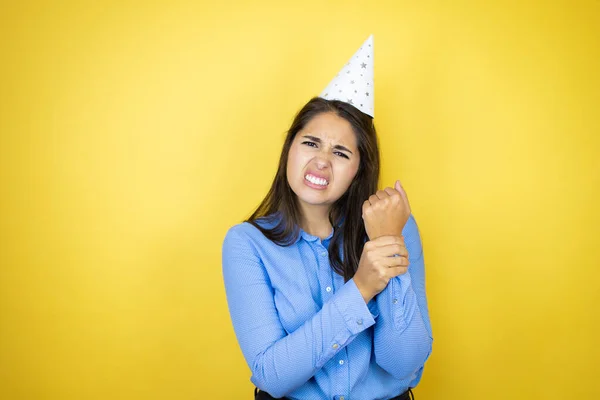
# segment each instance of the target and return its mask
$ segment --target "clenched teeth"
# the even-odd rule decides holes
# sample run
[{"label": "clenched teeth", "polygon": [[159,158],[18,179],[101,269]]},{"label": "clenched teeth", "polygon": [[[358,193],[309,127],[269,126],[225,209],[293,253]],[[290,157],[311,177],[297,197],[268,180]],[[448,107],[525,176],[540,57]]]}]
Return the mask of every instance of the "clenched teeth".
[{"label": "clenched teeth", "polygon": [[329,182],[325,179],[316,177],[310,174],[305,175],[305,179],[314,184],[324,186],[328,185]]}]

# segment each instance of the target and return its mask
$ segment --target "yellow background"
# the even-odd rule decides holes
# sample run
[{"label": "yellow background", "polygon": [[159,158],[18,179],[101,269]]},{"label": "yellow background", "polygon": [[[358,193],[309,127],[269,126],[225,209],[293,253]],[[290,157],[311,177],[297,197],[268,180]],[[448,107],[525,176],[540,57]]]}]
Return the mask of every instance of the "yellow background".
[{"label": "yellow background", "polygon": [[344,1],[260,2],[4,2],[0,14],[0,176],[1,180],[0,295],[0,399],[251,399],[252,386],[229,320],[221,275],[221,243],[227,228],[247,217],[265,194],[273,177],[285,132],[295,112],[313,95],[317,95],[371,33],[375,36],[376,121],[382,148],[384,186],[402,179],[423,236],[434,349],[416,393],[418,400],[467,399],[596,399],[600,397],[600,251],[600,1]]}]

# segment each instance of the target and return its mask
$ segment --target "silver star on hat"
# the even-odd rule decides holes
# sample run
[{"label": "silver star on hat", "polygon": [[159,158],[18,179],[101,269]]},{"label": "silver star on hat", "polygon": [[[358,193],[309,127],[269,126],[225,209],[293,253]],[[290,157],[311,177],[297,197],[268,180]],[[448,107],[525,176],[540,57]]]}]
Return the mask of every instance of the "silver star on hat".
[{"label": "silver star on hat", "polygon": [[339,100],[352,105],[369,116],[374,117],[374,88],[373,77],[374,73],[373,64],[373,36],[372,34],[356,52],[345,66],[340,71],[321,93],[319,97],[329,100]]}]

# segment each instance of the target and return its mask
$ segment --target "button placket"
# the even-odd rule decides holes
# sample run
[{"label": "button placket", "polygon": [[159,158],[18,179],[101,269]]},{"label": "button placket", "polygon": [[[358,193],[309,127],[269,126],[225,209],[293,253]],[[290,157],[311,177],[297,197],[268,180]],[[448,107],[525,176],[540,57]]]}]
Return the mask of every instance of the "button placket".
[{"label": "button placket", "polygon": [[[340,358],[336,361],[338,365],[336,375],[340,382],[344,382],[348,375],[348,364],[346,361],[348,354],[346,347],[337,354]],[[333,396],[333,400],[337,400],[350,399],[346,394],[340,394],[346,391],[341,387],[337,387],[334,389],[338,394]]]},{"label": "button placket", "polygon": [[331,268],[329,267],[328,252],[326,248],[322,244],[317,242],[315,248],[318,255],[317,259],[319,271],[318,275],[320,283],[321,290],[325,289],[326,294],[323,294],[323,299],[328,299],[333,293],[333,286],[331,281],[328,275],[331,271]]}]

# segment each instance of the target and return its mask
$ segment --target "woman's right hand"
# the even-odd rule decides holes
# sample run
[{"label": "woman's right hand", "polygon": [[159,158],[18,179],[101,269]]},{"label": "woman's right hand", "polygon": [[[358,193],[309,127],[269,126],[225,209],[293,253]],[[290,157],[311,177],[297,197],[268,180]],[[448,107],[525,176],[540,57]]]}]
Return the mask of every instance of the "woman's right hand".
[{"label": "woman's right hand", "polygon": [[361,293],[367,304],[373,297],[384,289],[392,278],[406,273],[409,265],[408,253],[402,236],[382,236],[365,243],[358,268],[353,278],[354,282]]}]

